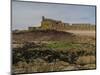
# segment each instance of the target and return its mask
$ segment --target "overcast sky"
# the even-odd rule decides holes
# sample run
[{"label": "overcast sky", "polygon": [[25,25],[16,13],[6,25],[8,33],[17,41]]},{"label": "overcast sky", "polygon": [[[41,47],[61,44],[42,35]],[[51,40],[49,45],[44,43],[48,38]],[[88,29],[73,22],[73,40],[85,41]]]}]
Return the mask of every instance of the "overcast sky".
[{"label": "overcast sky", "polygon": [[45,17],[57,20],[60,20],[66,23],[86,23],[95,24],[95,6],[85,6],[75,5],[55,4],[41,3],[27,2],[23,2],[13,1],[12,4],[12,27],[13,31],[15,29],[26,29],[30,26],[39,26],[42,19],[42,16],[46,16]]}]

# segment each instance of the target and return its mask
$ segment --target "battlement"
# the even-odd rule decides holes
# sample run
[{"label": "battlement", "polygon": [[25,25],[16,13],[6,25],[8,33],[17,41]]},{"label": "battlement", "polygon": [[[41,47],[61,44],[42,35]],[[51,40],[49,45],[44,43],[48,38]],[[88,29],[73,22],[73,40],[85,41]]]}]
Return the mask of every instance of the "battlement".
[{"label": "battlement", "polygon": [[53,19],[47,18],[43,16],[42,17],[42,21],[49,21],[59,23],[57,22],[61,23],[62,21],[55,20]]}]

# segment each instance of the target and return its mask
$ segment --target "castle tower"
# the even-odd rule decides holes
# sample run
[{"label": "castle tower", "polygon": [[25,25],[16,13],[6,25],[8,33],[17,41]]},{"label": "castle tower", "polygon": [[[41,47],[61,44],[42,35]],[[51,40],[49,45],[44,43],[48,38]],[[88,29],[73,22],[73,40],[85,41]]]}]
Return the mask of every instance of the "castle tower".
[{"label": "castle tower", "polygon": [[44,21],[45,17],[43,15],[42,17],[42,21]]}]

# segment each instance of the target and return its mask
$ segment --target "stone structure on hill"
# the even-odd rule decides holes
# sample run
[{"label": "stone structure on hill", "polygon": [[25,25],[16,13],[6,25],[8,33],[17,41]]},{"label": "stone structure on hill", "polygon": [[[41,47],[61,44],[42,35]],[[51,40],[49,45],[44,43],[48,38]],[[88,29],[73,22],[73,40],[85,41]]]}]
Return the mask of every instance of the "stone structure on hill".
[{"label": "stone structure on hill", "polygon": [[70,25],[68,24],[70,23],[64,23],[61,21],[54,20],[52,19],[46,18],[43,16],[42,15],[41,28],[44,29],[49,29],[53,30],[51,29],[56,30],[62,30],[66,28],[66,26]]},{"label": "stone structure on hill", "polygon": [[93,25],[86,23],[74,23],[72,24],[68,23],[64,23],[64,22],[52,19],[46,18],[43,16],[42,17],[41,26],[39,27],[31,27],[27,28],[31,31],[38,30],[49,30],[47,29],[52,30],[59,30],[61,31],[64,30],[62,31],[67,30],[95,30],[95,25]]}]

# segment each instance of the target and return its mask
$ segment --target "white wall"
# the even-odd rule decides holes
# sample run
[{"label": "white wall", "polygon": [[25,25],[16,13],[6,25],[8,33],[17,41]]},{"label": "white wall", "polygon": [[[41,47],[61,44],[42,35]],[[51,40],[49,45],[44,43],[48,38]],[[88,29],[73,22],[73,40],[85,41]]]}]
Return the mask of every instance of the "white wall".
[{"label": "white wall", "polygon": [[[10,63],[10,52],[11,54],[10,47],[10,33],[11,23],[10,23],[11,21],[10,16],[11,18],[10,12],[11,6],[10,8],[11,3],[10,5],[10,0],[0,0],[0,75],[10,75],[10,66],[11,68]],[[78,71],[73,71],[61,72],[45,73],[38,73],[38,75],[99,75],[100,71],[100,59],[99,61],[100,57],[100,49],[99,51],[100,47],[99,45],[100,43],[100,38],[99,40],[100,36],[99,32],[100,30],[100,13],[99,15],[100,11],[100,0],[26,0],[29,1],[36,1],[49,2],[64,3],[79,4],[84,4],[93,5],[97,5],[97,14],[98,12],[97,17],[97,39],[98,37],[97,42],[97,68],[96,70],[92,70]]]}]

